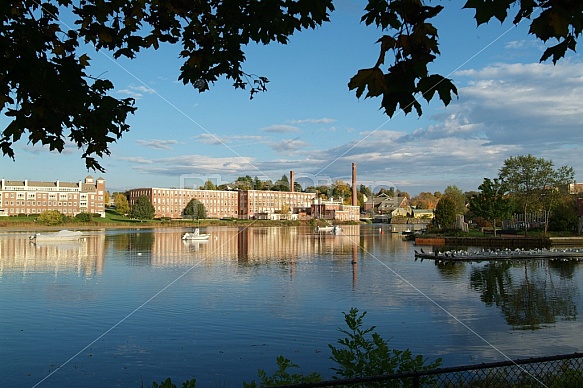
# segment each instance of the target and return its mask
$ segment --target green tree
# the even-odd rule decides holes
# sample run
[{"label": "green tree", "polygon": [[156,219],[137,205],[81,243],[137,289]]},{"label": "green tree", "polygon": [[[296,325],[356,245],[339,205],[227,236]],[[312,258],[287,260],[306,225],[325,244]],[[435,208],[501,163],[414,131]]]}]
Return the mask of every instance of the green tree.
[{"label": "green tree", "polygon": [[[110,154],[109,146],[129,130],[128,115],[135,113],[134,100],[129,98],[119,100],[112,96],[113,82],[90,76],[90,59],[81,43],[91,44],[98,50],[108,50],[116,58],[134,58],[142,49],[157,49],[163,44],[181,44],[180,56],[183,61],[178,79],[202,92],[222,77],[232,80],[234,88],[249,89],[251,97],[257,92],[266,90],[268,79],[245,72],[242,66],[246,58],[244,50],[254,42],[264,44],[274,42],[285,44],[295,32],[314,28],[330,20],[329,14],[334,10],[333,0],[250,1],[246,2],[214,0],[193,4],[179,0],[129,2],[86,0],[76,3],[70,0],[4,0],[0,6],[0,38],[3,56],[0,62],[0,110],[10,119],[0,138],[0,145],[4,155],[14,158],[13,144],[24,137],[33,144],[48,145],[51,150],[63,151],[67,136],[82,152],[87,168],[104,170],[95,158]],[[359,97],[381,97],[381,107],[391,117],[398,111],[422,113],[420,98],[430,102],[436,95],[446,106],[458,92],[455,86],[447,77],[429,72],[429,67],[439,54],[438,30],[430,21],[443,11],[444,5],[429,5],[429,0],[369,0],[360,21],[384,31],[379,40],[380,52],[372,68],[358,70],[347,85]],[[571,0],[490,0],[467,0],[463,7],[474,10],[478,27],[494,18],[502,22],[509,18],[509,9],[515,9],[513,23],[530,23],[529,33],[544,42],[555,41],[541,56],[541,62],[550,59],[555,63],[570,50],[574,51],[583,26],[583,2]],[[59,23],[63,12],[70,19],[68,23]],[[389,52],[394,60],[384,68]],[[442,2],[452,7],[458,3]]]},{"label": "green tree", "polygon": [[151,203],[149,197],[146,195],[141,195],[136,201],[133,205],[129,213],[130,218],[135,218],[141,220],[148,220],[153,218],[155,214],[155,208]]},{"label": "green tree", "polygon": [[368,198],[372,198],[373,195],[371,190],[369,187],[362,184],[361,184],[358,191],[362,194],[366,196]]},{"label": "green tree", "polygon": [[[511,157],[505,160],[499,174],[499,178],[504,185],[508,188],[514,199],[523,211],[525,223],[528,218],[528,213],[538,211],[544,211],[545,217],[545,231],[547,230],[550,213],[561,190],[566,187],[569,182],[573,180],[574,175],[574,171],[571,167],[563,166],[555,170],[553,162],[542,158],[537,158],[529,154],[525,156],[521,155],[515,157]],[[528,228],[525,228],[526,235]]]},{"label": "green tree", "polygon": [[572,231],[577,230],[578,222],[578,214],[577,197],[573,195],[567,194],[559,198],[554,208],[553,216],[549,223],[549,230],[556,231]]},{"label": "green tree", "polygon": [[496,220],[510,217],[512,208],[510,200],[505,186],[497,179],[492,180],[485,177],[483,182],[479,187],[480,192],[472,197],[470,201],[470,209],[476,216],[484,218],[492,222],[494,229],[494,236],[496,236]]},{"label": "green tree", "polygon": [[343,200],[350,201],[352,194],[352,190],[349,184],[346,183],[340,180],[336,180],[332,185],[332,196],[335,198],[339,198]]},{"label": "green tree", "polygon": [[463,191],[454,185],[450,185],[445,188],[443,195],[447,195],[450,199],[454,201],[455,205],[455,214],[465,214],[467,209],[466,208],[466,197]]},{"label": "green tree", "polygon": [[395,197],[395,189],[396,188],[392,187],[389,189],[382,187],[377,191],[376,195],[379,195],[384,194],[390,197]]},{"label": "green tree", "polygon": [[442,195],[437,204],[434,213],[435,221],[438,223],[439,227],[446,228],[453,228],[455,224],[456,218],[456,202],[446,194]]},{"label": "green tree", "polygon": [[201,188],[204,190],[217,190],[217,187],[210,179],[205,182],[203,187]]},{"label": "green tree", "polygon": [[248,175],[244,176],[242,176],[237,178],[235,182],[233,182],[233,186],[240,190],[251,190],[253,189],[253,185],[254,183],[252,178]]},{"label": "green tree", "polygon": [[278,191],[290,191],[290,186],[288,177],[285,175],[283,175],[280,180],[276,181],[274,185],[271,188],[271,190]]},{"label": "green tree", "polygon": [[127,199],[127,196],[123,193],[116,193],[114,196],[114,203],[116,207],[116,211],[118,214],[125,215],[129,213],[130,212],[130,208],[129,203]]},{"label": "green tree", "polygon": [[204,205],[198,200],[193,198],[187,204],[183,211],[183,215],[191,217],[193,221],[206,218],[206,209]]},{"label": "green tree", "polygon": [[264,190],[264,182],[263,182],[256,176],[255,175],[253,182],[253,190]]},{"label": "green tree", "polygon": [[50,210],[42,212],[38,217],[37,220],[38,222],[48,226],[61,225],[64,221],[64,217],[59,211],[55,210]]}]

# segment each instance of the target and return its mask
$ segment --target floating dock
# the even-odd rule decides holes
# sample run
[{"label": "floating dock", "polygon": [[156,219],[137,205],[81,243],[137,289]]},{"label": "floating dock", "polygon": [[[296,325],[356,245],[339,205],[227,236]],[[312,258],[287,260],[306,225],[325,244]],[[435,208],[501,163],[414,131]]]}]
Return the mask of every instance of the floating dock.
[{"label": "floating dock", "polygon": [[420,259],[422,260],[427,259],[439,261],[464,262],[477,261],[524,260],[548,259],[571,260],[583,260],[583,249],[563,250],[534,249],[532,250],[488,250],[472,252],[460,251],[431,252],[431,253],[415,251],[415,260]]}]

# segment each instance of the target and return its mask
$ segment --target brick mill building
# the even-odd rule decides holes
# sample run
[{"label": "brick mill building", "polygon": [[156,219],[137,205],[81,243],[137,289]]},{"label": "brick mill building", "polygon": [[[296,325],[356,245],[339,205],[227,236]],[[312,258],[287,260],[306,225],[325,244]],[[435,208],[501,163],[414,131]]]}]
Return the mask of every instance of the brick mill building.
[{"label": "brick mill building", "polygon": [[130,207],[132,207],[139,197],[144,195],[148,197],[155,210],[155,217],[182,218],[182,213],[187,204],[193,199],[200,201],[205,207],[208,218],[236,218],[238,211],[238,191],[232,191],[185,189],[158,188],[155,187],[151,188],[140,188],[128,190],[126,193]]},{"label": "brick mill building", "polygon": [[159,188],[138,188],[127,191],[128,201],[131,208],[139,197],[144,195],[148,197],[155,210],[155,217],[182,218],[182,212],[191,199],[196,199],[204,205],[208,218],[228,218],[251,219],[256,218],[260,215],[278,213],[285,211],[291,212],[299,208],[305,209],[310,207],[311,202],[315,197],[316,193],[249,190],[230,191],[218,190],[184,189]]},{"label": "brick mill building", "polygon": [[0,183],[0,215],[4,216],[29,215],[36,215],[49,210],[56,210],[67,216],[73,216],[80,213],[98,214],[105,218],[105,202],[106,184],[103,178],[95,179],[88,175],[84,181],[72,182],[60,182],[59,180],[51,182],[22,180],[10,180],[2,179]]}]

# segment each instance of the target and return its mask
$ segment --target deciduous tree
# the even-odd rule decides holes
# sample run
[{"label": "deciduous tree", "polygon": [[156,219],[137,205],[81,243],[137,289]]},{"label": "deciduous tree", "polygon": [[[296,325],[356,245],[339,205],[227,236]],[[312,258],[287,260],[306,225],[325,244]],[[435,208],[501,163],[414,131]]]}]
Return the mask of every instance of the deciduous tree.
[{"label": "deciduous tree", "polygon": [[410,204],[414,206],[419,209],[427,209],[434,210],[436,206],[439,199],[435,197],[435,195],[429,192],[421,192],[420,194],[412,198]]},{"label": "deciduous tree", "polygon": [[497,179],[492,180],[485,177],[483,182],[479,187],[480,192],[471,197],[470,204],[470,209],[476,216],[484,218],[491,221],[494,228],[494,236],[496,236],[496,220],[510,217],[512,208],[506,187]]},{"label": "deciduous tree", "polygon": [[201,188],[204,190],[217,190],[217,188],[215,184],[214,184],[210,179],[205,182],[203,187]]},{"label": "deciduous tree", "polygon": [[509,158],[505,160],[499,174],[500,181],[508,188],[513,197],[522,208],[525,222],[527,221],[529,212],[539,211],[543,211],[545,215],[545,232],[547,229],[551,210],[561,190],[566,188],[567,184],[573,180],[574,176],[574,171],[571,167],[563,166],[555,170],[553,162],[542,158],[537,158],[529,154],[525,156],[521,155]]},{"label": "deciduous tree", "polygon": [[184,215],[190,217],[194,220],[202,219],[206,218],[206,209],[204,205],[199,200],[192,198],[188,203],[184,209],[183,212]]},{"label": "deciduous tree", "polygon": [[449,199],[453,201],[455,205],[455,214],[465,214],[467,209],[466,208],[466,197],[461,189],[454,185],[449,185],[444,191],[443,195],[448,195]]},{"label": "deciduous tree", "polygon": [[130,217],[135,218],[141,220],[148,220],[153,218],[155,214],[155,208],[151,203],[149,197],[145,195],[141,195],[136,201],[133,205],[129,213]]},{"label": "deciduous tree", "polygon": [[456,204],[454,200],[447,195],[442,195],[437,204],[434,215],[435,217],[435,221],[438,223],[439,227],[446,228],[453,228],[455,224],[456,218]]},{"label": "deciduous tree", "polygon": [[130,208],[126,195],[123,193],[116,193],[114,196],[114,202],[116,207],[116,211],[118,214],[125,215],[129,213],[130,209]]}]

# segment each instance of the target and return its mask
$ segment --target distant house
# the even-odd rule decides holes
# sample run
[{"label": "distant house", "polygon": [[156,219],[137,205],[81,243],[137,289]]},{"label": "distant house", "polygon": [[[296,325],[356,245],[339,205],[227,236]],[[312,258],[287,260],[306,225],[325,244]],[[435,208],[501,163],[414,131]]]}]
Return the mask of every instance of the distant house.
[{"label": "distant house", "polygon": [[366,201],[364,207],[365,212],[383,215],[410,216],[412,212],[409,204],[409,200],[405,197],[391,197],[383,193],[377,196],[374,196]]},{"label": "distant house", "polygon": [[434,211],[430,209],[413,209],[413,217],[416,219],[427,219],[429,220],[434,218]]},{"label": "distant house", "polygon": [[344,205],[342,199],[335,201],[333,197],[329,200],[324,200],[320,198],[317,198],[312,201],[311,210],[312,218],[345,221],[358,221],[360,218],[360,206]]},{"label": "distant house", "polygon": [[577,183],[575,180],[574,183],[569,184],[569,194],[583,194],[583,183]]}]

